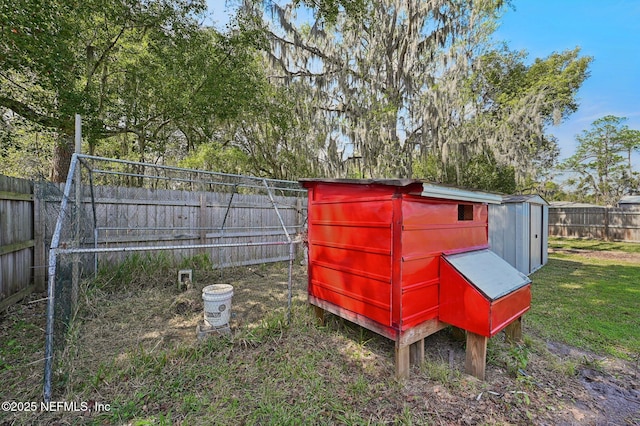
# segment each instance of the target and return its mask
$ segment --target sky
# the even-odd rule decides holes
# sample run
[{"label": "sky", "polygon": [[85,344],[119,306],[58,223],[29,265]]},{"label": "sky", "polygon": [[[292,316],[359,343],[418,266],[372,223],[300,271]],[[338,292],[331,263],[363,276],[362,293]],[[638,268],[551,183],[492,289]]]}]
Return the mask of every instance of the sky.
[{"label": "sky", "polygon": [[[590,69],[590,76],[583,84],[578,93],[579,109],[559,126],[549,128],[548,132],[558,137],[561,159],[571,156],[577,147],[575,136],[591,128],[591,124],[597,119],[609,115],[628,118],[625,124],[630,128],[640,130],[640,0],[512,0],[513,7],[504,14],[501,25],[496,34],[496,38],[506,41],[512,50],[527,50],[531,62],[537,57],[543,58],[552,53],[580,47],[582,55],[594,57]],[[634,164],[636,171],[640,166],[640,156],[636,154]]]},{"label": "sky", "polygon": [[[512,0],[512,7],[506,10],[494,39],[506,41],[512,50],[526,50],[529,54],[529,61],[546,57],[552,53],[580,47],[582,55],[594,57],[590,67],[590,76],[583,84],[578,93],[579,109],[560,125],[549,128],[548,132],[558,137],[561,160],[574,154],[577,146],[575,136],[591,128],[591,124],[597,119],[609,115],[628,118],[625,124],[630,128],[640,130],[640,0]],[[228,20],[224,0],[208,0],[209,9],[221,29]],[[640,170],[640,153],[634,156],[634,167]]]}]

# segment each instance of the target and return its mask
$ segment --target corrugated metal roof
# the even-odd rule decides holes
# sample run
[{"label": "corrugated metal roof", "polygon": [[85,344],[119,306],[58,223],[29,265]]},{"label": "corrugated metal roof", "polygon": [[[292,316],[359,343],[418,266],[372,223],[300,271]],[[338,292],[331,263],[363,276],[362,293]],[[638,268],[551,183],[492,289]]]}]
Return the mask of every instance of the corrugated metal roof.
[{"label": "corrugated metal roof", "polygon": [[525,194],[521,195],[511,195],[503,196],[503,203],[515,203],[526,202],[534,204],[548,205],[547,201],[539,195],[535,194]]},{"label": "corrugated metal roof", "polygon": [[619,204],[640,204],[640,196],[637,195],[633,196],[629,195],[631,196],[624,196],[619,200]]},{"label": "corrugated metal roof", "polygon": [[529,278],[513,267],[499,256],[490,250],[480,250],[450,255],[444,255],[445,260],[447,261],[490,300],[495,300],[510,293],[531,282]]},{"label": "corrugated metal roof", "polygon": [[423,191],[421,195],[426,197],[441,198],[446,199],[497,204],[502,204],[502,197],[501,195],[476,191],[467,190],[454,187],[435,185],[427,183],[423,183]]}]

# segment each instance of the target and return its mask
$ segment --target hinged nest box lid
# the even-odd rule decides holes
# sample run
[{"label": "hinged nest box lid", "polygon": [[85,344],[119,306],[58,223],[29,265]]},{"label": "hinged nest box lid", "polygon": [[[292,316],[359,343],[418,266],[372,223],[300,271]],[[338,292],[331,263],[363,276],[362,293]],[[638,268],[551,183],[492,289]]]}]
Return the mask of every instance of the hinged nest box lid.
[{"label": "hinged nest box lid", "polygon": [[492,251],[486,250],[481,250],[450,255],[444,255],[444,258],[461,274],[484,295],[490,300],[494,301],[532,282],[529,278],[520,272]]}]

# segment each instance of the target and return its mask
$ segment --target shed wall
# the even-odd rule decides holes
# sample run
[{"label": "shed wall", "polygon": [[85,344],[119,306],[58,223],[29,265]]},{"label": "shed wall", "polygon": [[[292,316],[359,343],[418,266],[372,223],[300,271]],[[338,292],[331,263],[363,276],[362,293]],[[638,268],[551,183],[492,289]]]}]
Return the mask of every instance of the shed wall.
[{"label": "shed wall", "polygon": [[548,244],[548,206],[536,204],[533,206],[542,207],[541,225],[537,227],[541,230],[541,253],[539,258],[532,264],[533,255],[531,251],[532,243],[532,230],[536,228],[531,223],[533,217],[539,217],[531,214],[532,203],[523,202],[519,203],[509,203],[489,206],[489,244],[491,249],[519,271],[527,275],[533,272],[538,266],[540,258],[543,266],[548,260],[547,250]]}]

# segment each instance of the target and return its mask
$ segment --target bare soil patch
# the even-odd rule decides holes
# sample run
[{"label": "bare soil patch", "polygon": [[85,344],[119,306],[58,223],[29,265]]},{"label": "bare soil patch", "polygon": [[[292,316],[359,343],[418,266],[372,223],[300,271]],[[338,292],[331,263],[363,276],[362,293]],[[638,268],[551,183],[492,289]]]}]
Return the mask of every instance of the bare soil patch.
[{"label": "bare soil patch", "polygon": [[618,260],[624,262],[631,262],[640,263],[640,253],[631,253],[622,251],[604,250],[571,249],[559,248],[549,248],[549,253],[555,253],[576,254],[588,258],[612,260]]}]

